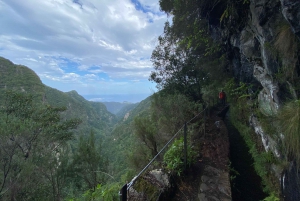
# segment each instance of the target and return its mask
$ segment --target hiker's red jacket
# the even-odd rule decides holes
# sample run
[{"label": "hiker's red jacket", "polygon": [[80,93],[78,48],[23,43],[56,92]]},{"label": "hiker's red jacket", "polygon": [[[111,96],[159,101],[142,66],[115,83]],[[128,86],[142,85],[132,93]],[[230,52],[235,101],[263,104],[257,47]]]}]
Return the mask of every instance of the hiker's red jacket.
[{"label": "hiker's red jacket", "polygon": [[225,92],[220,92],[219,95],[219,99],[225,99],[226,95]]}]

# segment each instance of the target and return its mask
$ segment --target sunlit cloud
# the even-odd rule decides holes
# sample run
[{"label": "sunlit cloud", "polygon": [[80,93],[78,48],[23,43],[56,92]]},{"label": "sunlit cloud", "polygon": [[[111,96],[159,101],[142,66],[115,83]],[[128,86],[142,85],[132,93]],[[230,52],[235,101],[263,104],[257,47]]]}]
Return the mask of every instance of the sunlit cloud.
[{"label": "sunlit cloud", "polygon": [[[151,53],[155,46],[158,36],[162,34],[164,24],[167,19],[166,15],[159,10],[158,0],[82,0],[78,1],[70,0],[32,0],[28,1],[12,0],[0,0],[0,21],[1,25],[0,34],[0,56],[10,59],[14,63],[25,65],[34,70],[45,84],[63,91],[77,90],[79,94],[86,95],[90,93],[109,93],[113,94],[124,93],[151,93],[149,89],[155,86],[147,80],[153,67],[150,61]],[[132,86],[140,81],[139,88]],[[97,85],[105,81],[101,87]],[[118,86],[121,90],[114,87]]]}]

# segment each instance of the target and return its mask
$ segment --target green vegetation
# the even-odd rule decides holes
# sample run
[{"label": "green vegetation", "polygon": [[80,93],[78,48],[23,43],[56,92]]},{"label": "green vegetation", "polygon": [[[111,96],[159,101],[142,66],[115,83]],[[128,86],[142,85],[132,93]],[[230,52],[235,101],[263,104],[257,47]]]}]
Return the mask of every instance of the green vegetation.
[{"label": "green vegetation", "polygon": [[79,140],[78,146],[76,151],[73,155],[72,167],[74,168],[77,180],[75,184],[76,186],[80,186],[86,184],[87,186],[83,189],[92,189],[94,192],[98,184],[103,184],[107,179],[110,176],[107,169],[108,163],[107,159],[102,155],[102,150],[101,146],[97,146],[97,144],[102,145],[98,141],[96,145],[95,135],[92,131],[89,136],[85,137],[81,136]]},{"label": "green vegetation", "polygon": [[271,193],[271,195],[265,198],[263,201],[280,201],[280,199],[273,193]]},{"label": "green vegetation", "polygon": [[113,128],[111,134],[105,137],[103,143],[103,148],[104,152],[103,154],[108,157],[110,163],[109,168],[111,173],[114,177],[116,181],[122,180],[124,184],[126,181],[131,180],[134,176],[135,171],[131,168],[136,166],[131,164],[134,163],[131,156],[141,154],[136,151],[136,147],[140,147],[139,146],[138,142],[134,134],[134,130],[133,123],[135,117],[139,115],[145,111],[149,110],[151,102],[151,97],[149,97],[141,102],[132,110],[125,112],[129,114],[127,118],[125,119],[122,118]]},{"label": "green vegetation", "polygon": [[32,94],[34,99],[37,100],[41,101],[44,93],[44,86],[35,72],[22,65],[14,65],[13,63],[6,59],[0,56],[0,93],[4,89],[16,90],[21,91]]},{"label": "green vegetation", "polygon": [[64,93],[43,85],[37,75],[27,67],[16,65],[1,57],[0,62],[0,87],[0,125],[0,159],[3,163],[0,174],[0,199],[6,200],[9,198],[17,200],[61,200],[65,198],[79,197],[86,191],[96,193],[98,184],[101,184],[102,197],[106,198],[117,193],[111,190],[120,187],[119,183],[109,184],[114,179],[109,170],[108,158],[103,155],[102,142],[103,138],[109,133],[116,121],[116,117],[107,111],[105,106],[101,103],[87,101],[75,91]]},{"label": "green vegetation", "polygon": [[79,118],[82,120],[82,124],[78,127],[77,133],[89,133],[92,128],[97,134],[97,136],[109,134],[113,125],[117,122],[117,118],[112,114],[108,112],[104,104],[97,102],[91,102],[86,100],[75,91],[71,91],[66,93],[64,93],[55,89],[45,86],[45,100],[48,104],[62,107],[62,106],[67,108],[66,112],[63,113],[64,118],[68,118],[73,117]]},{"label": "green vegetation", "polygon": [[106,107],[108,111],[112,113],[113,114],[117,115],[123,108],[132,108],[134,104],[135,105],[137,105],[132,103],[126,102],[121,103],[117,102],[102,102]]},{"label": "green vegetation", "polygon": [[[136,148],[139,155],[133,156],[134,165],[138,168],[141,168],[151,160],[173,136],[176,133],[181,129],[185,122],[189,121],[192,118],[202,109],[202,105],[200,105],[190,100],[185,96],[181,94],[171,94],[157,93],[152,96],[152,103],[149,111],[142,113],[135,118],[134,123],[134,133],[140,145]],[[157,161],[161,163],[164,157],[159,156]],[[190,131],[192,134],[192,129]]]},{"label": "green vegetation", "polygon": [[300,100],[294,100],[290,102],[284,105],[284,106],[281,110],[278,115],[280,129],[284,134],[284,140],[283,140],[285,152],[287,153],[290,158],[295,158],[297,162],[297,164],[300,164],[300,123],[299,125],[300,119]]},{"label": "green vegetation", "polygon": [[266,193],[271,193],[276,191],[276,195],[279,195],[279,186],[274,175],[271,170],[271,164],[278,164],[278,160],[274,157],[271,151],[267,152],[263,149],[262,143],[260,137],[255,134],[254,130],[250,126],[248,122],[251,114],[255,113],[259,113],[257,106],[257,96],[256,98],[257,93],[248,94],[249,89],[251,86],[244,83],[235,84],[233,79],[228,81],[225,89],[229,95],[228,97],[231,104],[230,115],[230,120],[234,127],[239,131],[247,145],[250,153],[254,161],[253,165],[256,172],[262,179],[263,189]]},{"label": "green vegetation", "polygon": [[72,130],[76,128],[80,121],[76,119],[62,120],[59,114],[64,111],[64,108],[57,108],[45,105],[35,104],[31,95],[7,91],[3,94],[5,102],[1,105],[0,118],[0,138],[1,136],[0,156],[2,164],[0,171],[0,198],[4,200],[12,199],[17,200],[57,200],[64,196],[65,189],[68,189],[68,168],[69,160],[67,156],[70,150],[66,143],[73,138]]},{"label": "green vegetation", "polygon": [[[182,136],[180,139],[174,141],[174,142],[172,145],[165,154],[164,157],[164,161],[166,165],[166,168],[170,170],[179,176],[181,175],[181,174],[184,170],[184,159],[183,161],[184,155],[183,151],[184,149],[184,141]],[[189,166],[195,163],[197,153],[193,150],[191,146],[188,146],[187,155],[187,165]]]},{"label": "green vegetation", "polygon": [[151,185],[151,180],[149,181],[145,175],[143,177],[136,182],[135,187],[137,191],[137,192],[144,193],[147,198],[146,199],[150,201],[156,201],[160,194],[161,193],[159,188],[157,188],[159,187],[152,184]]},{"label": "green vegetation", "polygon": [[[87,101],[75,91],[64,93],[43,85],[37,75],[25,66],[15,65],[0,56],[0,157],[2,165],[0,169],[0,199],[23,200],[118,200],[117,192],[123,184],[134,177],[161,149],[183,125],[201,111],[204,105],[216,96],[220,89],[225,89],[230,105],[230,120],[242,135],[254,160],[254,168],[263,181],[263,189],[271,195],[264,200],[278,200],[279,194],[278,180],[270,170],[274,164],[285,169],[288,161],[295,161],[300,165],[300,113],[299,50],[299,40],[293,33],[289,24],[277,21],[277,31],[273,41],[266,42],[262,48],[270,55],[278,67],[274,68],[274,77],[278,82],[280,90],[285,92],[280,95],[281,100],[285,101],[277,114],[265,114],[260,110],[261,104],[258,98],[262,86],[253,81],[246,83],[233,77],[232,52],[228,44],[231,37],[245,27],[249,10],[249,1],[221,0],[186,1],[176,0],[159,0],[161,10],[173,16],[172,22],[166,22],[163,34],[158,37],[158,43],[152,53],[151,59],[154,68],[149,76],[149,80],[155,82],[160,91],[138,104],[129,104],[121,109],[117,103],[105,104]],[[165,167],[179,175],[182,171],[182,139],[176,139],[163,156],[159,156],[150,168]],[[275,158],[271,152],[265,152],[260,138],[249,125],[249,116],[255,116],[261,122],[264,132],[275,138],[284,159]],[[136,188],[150,193],[153,200],[157,190],[148,186],[144,180],[136,182]],[[218,25],[228,37],[225,42],[216,36],[216,30],[210,30],[211,25]],[[194,153],[189,140],[188,163],[193,163]],[[189,131],[192,136],[201,126],[199,122],[191,125]],[[253,62],[263,63],[259,58]],[[106,106],[115,115],[108,112]]]},{"label": "green vegetation", "polygon": [[127,104],[119,110],[116,114],[117,118],[120,120],[126,120],[130,115],[131,117],[131,113],[135,108],[136,107],[141,103],[136,103],[134,104]]}]

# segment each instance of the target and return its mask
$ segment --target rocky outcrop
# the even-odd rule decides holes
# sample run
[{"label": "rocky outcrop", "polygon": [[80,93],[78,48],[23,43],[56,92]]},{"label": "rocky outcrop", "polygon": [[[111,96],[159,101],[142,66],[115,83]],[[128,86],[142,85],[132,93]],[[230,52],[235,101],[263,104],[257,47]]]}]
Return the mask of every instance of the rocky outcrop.
[{"label": "rocky outcrop", "polygon": [[275,157],[279,158],[283,155],[279,152],[278,147],[278,146],[275,140],[271,137],[265,133],[256,117],[252,115],[249,120],[250,124],[254,129],[256,134],[258,134],[261,138],[262,143],[266,152],[271,151]]},{"label": "rocky outcrop", "polygon": [[[219,37],[218,41],[222,41],[228,51],[228,58],[231,60],[233,76],[239,81],[245,82],[253,85],[254,91],[258,89],[258,106],[262,114],[266,116],[276,115],[281,107],[285,100],[289,99],[297,98],[297,94],[294,89],[295,87],[289,82],[279,82],[277,76],[279,71],[283,66],[287,66],[291,64],[288,58],[282,59],[281,56],[274,52],[279,51],[275,47],[283,28],[287,29],[286,27],[290,25],[292,32],[296,35],[295,39],[300,39],[300,0],[249,0],[249,11],[247,16],[238,16],[246,22],[240,30],[228,31],[228,27],[218,28],[212,28],[212,36],[215,38]],[[270,151],[278,158],[285,158],[284,153],[280,153],[278,143],[280,140],[284,139],[284,133],[276,133],[277,136],[276,141],[270,134],[264,131],[258,119],[253,114],[249,119],[249,123],[261,140],[264,147],[265,151]],[[299,177],[293,177],[295,170],[290,167],[286,172],[281,174],[275,164],[272,168],[279,182],[283,175],[289,175],[289,187],[287,184],[283,190],[293,192],[288,194],[293,198],[300,196],[300,189],[291,190],[294,183],[300,183]],[[285,38],[281,43],[289,43],[288,38]],[[286,200],[291,200],[286,193]],[[282,186],[286,183],[281,179]],[[215,34],[219,30],[220,34]]]},{"label": "rocky outcrop", "polygon": [[300,1],[296,0],[281,0],[282,12],[282,13],[285,18],[290,24],[294,33],[300,38]]},{"label": "rocky outcrop", "polygon": [[276,113],[279,107],[280,101],[277,94],[279,89],[277,82],[273,79],[273,75],[278,69],[278,63],[274,59],[270,51],[267,47],[268,44],[275,40],[276,34],[276,25],[274,19],[280,19],[284,18],[274,11],[280,8],[280,1],[256,0],[252,0],[250,3],[250,18],[247,25],[241,32],[238,41],[231,45],[238,48],[240,53],[240,58],[241,64],[240,69],[246,69],[245,78],[242,78],[241,81],[247,80],[251,77],[255,78],[260,83],[263,88],[259,95],[259,103],[261,111],[266,115],[270,115]]},{"label": "rocky outcrop", "polygon": [[166,198],[171,197],[171,195],[174,189],[172,186],[170,179],[170,175],[162,170],[163,169],[156,169],[150,171],[137,180],[137,177],[134,177],[132,181],[129,183],[127,196],[127,200],[135,201],[154,200],[166,200]]},{"label": "rocky outcrop", "polygon": [[260,91],[258,98],[259,105],[261,110],[264,115],[270,116],[276,114],[279,108],[279,99],[277,94],[279,90],[278,84],[277,82],[273,80],[272,76],[268,73],[266,67],[265,69],[262,65],[256,64],[254,66],[253,75],[261,84],[263,86],[263,90]]}]

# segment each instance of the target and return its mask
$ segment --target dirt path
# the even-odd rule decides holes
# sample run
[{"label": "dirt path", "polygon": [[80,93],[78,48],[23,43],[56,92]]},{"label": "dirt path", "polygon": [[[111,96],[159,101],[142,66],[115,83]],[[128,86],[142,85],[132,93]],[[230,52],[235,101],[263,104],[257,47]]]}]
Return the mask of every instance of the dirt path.
[{"label": "dirt path", "polygon": [[[199,151],[199,156],[196,163],[186,171],[183,177],[179,178],[174,178],[178,188],[176,193],[172,201],[197,201],[199,200],[198,196],[201,182],[201,177],[203,174],[204,167],[211,166],[223,171],[229,171],[229,142],[227,129],[224,123],[221,118],[216,115],[222,108],[217,108],[212,111],[210,116],[207,120],[205,125],[206,129],[205,135],[200,133],[193,140],[194,145]],[[218,129],[217,124],[220,124]]]}]

